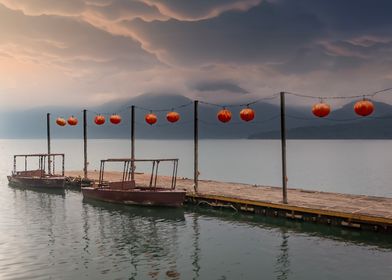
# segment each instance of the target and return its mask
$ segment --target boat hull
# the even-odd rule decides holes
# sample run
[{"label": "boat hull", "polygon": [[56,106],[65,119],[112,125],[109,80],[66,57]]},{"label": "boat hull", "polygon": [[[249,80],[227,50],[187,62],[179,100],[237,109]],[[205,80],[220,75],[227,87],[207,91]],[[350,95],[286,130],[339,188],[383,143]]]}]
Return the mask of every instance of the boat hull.
[{"label": "boat hull", "polygon": [[157,206],[179,207],[182,206],[185,199],[186,191],[164,189],[156,190],[136,188],[132,189],[123,190],[115,189],[95,188],[91,187],[85,187],[81,188],[84,199],[91,199],[115,203],[134,205]]},{"label": "boat hull", "polygon": [[10,185],[21,187],[30,188],[38,188],[59,189],[63,189],[65,184],[65,180],[64,177],[55,177],[41,178],[25,177],[7,176]]}]

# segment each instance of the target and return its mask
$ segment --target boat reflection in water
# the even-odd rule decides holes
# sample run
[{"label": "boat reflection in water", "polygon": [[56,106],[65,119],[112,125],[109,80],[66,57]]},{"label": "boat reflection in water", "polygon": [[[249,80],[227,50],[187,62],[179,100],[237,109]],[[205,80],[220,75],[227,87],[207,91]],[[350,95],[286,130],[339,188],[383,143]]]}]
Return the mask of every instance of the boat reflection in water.
[{"label": "boat reflection in water", "polygon": [[156,207],[152,208],[139,206],[135,205],[131,205],[115,204],[97,200],[91,199],[87,199],[83,198],[83,203],[93,206],[97,211],[102,210],[113,211],[123,215],[127,215],[131,217],[136,217],[145,219],[149,220],[172,221],[182,221],[186,220],[184,215],[185,211],[182,207],[176,208]]},{"label": "boat reflection in water", "polygon": [[26,191],[33,193],[41,194],[45,195],[46,193],[47,195],[62,196],[64,199],[66,193],[65,188],[52,188],[38,187],[34,187],[22,186],[13,184],[9,184],[9,187],[14,190],[17,191],[23,192]]},{"label": "boat reflection in water", "polygon": [[[123,271],[117,270],[118,274],[112,273],[113,280],[116,276],[122,277],[126,274],[127,279],[181,279],[181,274],[178,266],[181,253],[178,242],[183,231],[187,227],[183,208],[152,207],[132,206],[83,199],[82,214],[84,236],[81,246],[86,253],[101,256],[103,260],[112,256],[116,256],[116,264],[120,263]],[[102,267],[110,265],[105,262]],[[98,270],[96,276],[100,275]]]}]

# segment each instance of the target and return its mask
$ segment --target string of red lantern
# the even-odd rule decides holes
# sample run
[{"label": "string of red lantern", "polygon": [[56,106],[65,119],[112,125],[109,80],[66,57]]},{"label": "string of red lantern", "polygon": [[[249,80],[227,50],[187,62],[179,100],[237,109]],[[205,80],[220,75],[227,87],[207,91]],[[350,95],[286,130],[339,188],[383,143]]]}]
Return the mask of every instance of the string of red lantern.
[{"label": "string of red lantern", "polygon": [[[231,111],[226,108],[229,107],[241,107],[246,105],[246,107],[241,110],[239,114],[241,121],[249,122],[255,119],[255,110],[249,107],[250,104],[254,104],[262,100],[276,98],[279,94],[273,94],[273,95],[256,100],[247,104],[241,104],[224,106],[217,114],[217,118],[220,122],[227,123],[231,121],[232,115]],[[313,105],[312,108],[312,112],[316,117],[323,118],[329,115],[331,111],[331,106],[323,101],[323,99],[340,99],[357,98],[361,96],[332,96],[320,97],[290,92],[286,92],[284,93],[300,97],[313,98],[319,98],[320,102]],[[377,94],[392,90],[392,88],[388,88],[368,94],[362,95],[363,99],[356,102],[353,109],[356,114],[362,117],[371,115],[374,111],[374,105],[370,100],[364,97],[373,97]],[[162,112],[167,111],[166,118],[169,123],[174,123],[180,120],[180,114],[173,110],[161,109],[156,111]],[[78,119],[72,115],[67,121],[63,118],[59,116],[56,120],[56,124],[60,126],[65,126],[67,123],[71,126],[76,126],[78,123]],[[150,110],[150,113],[145,115],[145,121],[151,125],[157,123],[158,119],[157,115]],[[97,113],[94,119],[95,125],[103,125],[106,121],[105,116]],[[119,114],[112,114],[109,119],[112,124],[116,125],[121,123],[122,119]],[[222,105],[199,101],[204,104],[222,107]],[[174,108],[183,108],[193,103],[191,102]],[[136,107],[143,110],[147,110],[146,108]]]},{"label": "string of red lantern", "polygon": [[[179,113],[174,111],[171,111],[166,114],[166,118],[168,122],[173,123],[174,123],[180,120],[180,115]],[[150,125],[157,123],[158,119],[157,115],[151,112],[145,115],[145,121]]]},{"label": "string of red lantern", "polygon": [[[369,100],[365,98],[362,99],[364,100],[357,101],[354,105],[354,112],[358,115],[362,117],[368,116],[372,114],[374,110],[374,104]],[[324,117],[328,116],[331,110],[330,105],[325,103],[321,100],[320,103],[313,105],[312,109],[312,113],[316,116],[321,118]]]},{"label": "string of red lantern", "polygon": [[[78,123],[78,119],[72,115],[73,116],[69,117],[67,121],[63,118],[62,117],[58,117],[56,120],[56,124],[60,126],[64,126],[68,123],[71,126],[76,126]],[[109,119],[112,124],[116,125],[121,123],[122,119],[120,115],[116,114],[112,114]],[[105,116],[101,115],[102,114],[97,114],[94,119],[94,123],[97,125],[103,125],[106,121]]]},{"label": "string of red lantern", "polygon": [[[374,111],[374,105],[369,99],[363,98],[363,100],[357,101],[354,105],[354,112],[358,115],[363,117],[371,115]],[[320,99],[320,102],[313,105],[312,108],[312,112],[316,117],[323,118],[329,115],[331,111],[331,106]],[[239,114],[241,120],[248,122],[254,120],[255,116],[255,111],[247,105],[247,107],[241,110]],[[232,117],[232,112],[224,107],[217,113],[217,119],[223,123],[227,123],[231,121]],[[75,116],[70,116],[67,121],[61,117],[56,118],[56,124],[60,126],[65,126],[67,123],[71,126],[75,126],[78,124],[78,120]],[[169,111],[166,115],[167,122],[174,123],[180,120],[180,113],[173,111]],[[158,119],[157,115],[152,112],[145,115],[145,120],[149,125],[153,125],[157,123]],[[116,125],[121,123],[122,119],[119,114],[112,114],[109,119],[112,124]],[[106,121],[105,116],[99,114],[95,116],[94,121],[96,125],[103,125]]]}]

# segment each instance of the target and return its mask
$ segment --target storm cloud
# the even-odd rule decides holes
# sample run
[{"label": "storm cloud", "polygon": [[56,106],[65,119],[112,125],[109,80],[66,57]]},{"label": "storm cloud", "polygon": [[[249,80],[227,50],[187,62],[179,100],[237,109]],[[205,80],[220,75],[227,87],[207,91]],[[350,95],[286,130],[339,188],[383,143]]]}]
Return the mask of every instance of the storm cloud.
[{"label": "storm cloud", "polygon": [[[0,0],[0,66],[0,95],[3,103],[14,107],[23,96],[34,96],[27,106],[32,106],[36,103],[73,102],[78,99],[86,104],[139,95],[145,92],[178,92],[189,97],[196,97],[211,98],[240,100],[244,94],[257,97],[276,91],[285,90],[326,95],[351,95],[355,92],[367,92],[390,86],[392,82],[392,2],[385,0],[374,1],[368,0],[327,1],[321,0],[212,0],[173,1],[131,0],[79,0],[61,1],[39,0]],[[69,99],[63,98],[65,92],[74,97]]]}]

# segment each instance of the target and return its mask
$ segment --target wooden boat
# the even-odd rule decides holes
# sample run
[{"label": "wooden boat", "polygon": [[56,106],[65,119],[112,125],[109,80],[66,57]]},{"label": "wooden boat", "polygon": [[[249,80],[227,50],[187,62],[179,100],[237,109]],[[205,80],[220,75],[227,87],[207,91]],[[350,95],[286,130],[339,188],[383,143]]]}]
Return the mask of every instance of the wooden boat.
[{"label": "wooden boat", "polygon": [[[64,188],[65,181],[64,172],[64,154],[26,154],[24,155],[14,155],[14,164],[13,171],[11,175],[7,177],[10,185],[19,187],[32,188],[39,188],[62,189]],[[38,159],[38,169],[28,169],[28,161],[34,159]],[[24,158],[24,170],[17,170],[17,158]],[[62,161],[60,174],[56,173],[55,165],[58,158]]]},{"label": "wooden boat", "polygon": [[[181,207],[185,199],[186,190],[175,190],[178,165],[178,159],[107,159],[101,161],[99,180],[89,187],[83,187],[81,188],[84,198],[116,203],[138,205],[164,206],[177,207]],[[135,162],[152,162],[152,170],[150,178],[149,185],[143,185],[135,182]],[[173,171],[170,186],[157,186],[158,170],[159,164],[162,162],[173,162]],[[123,165],[122,179],[118,181],[109,181],[105,180],[105,163],[122,163]]]}]

